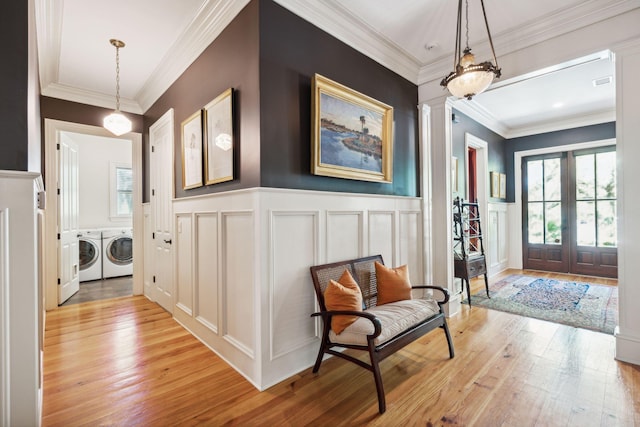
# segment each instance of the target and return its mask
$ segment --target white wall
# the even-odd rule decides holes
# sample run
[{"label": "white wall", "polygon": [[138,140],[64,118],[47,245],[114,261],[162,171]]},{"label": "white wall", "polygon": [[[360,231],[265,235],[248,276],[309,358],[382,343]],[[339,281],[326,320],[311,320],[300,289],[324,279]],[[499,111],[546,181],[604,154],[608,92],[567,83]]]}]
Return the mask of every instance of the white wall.
[{"label": "white wall", "polygon": [[640,68],[640,37],[630,43],[624,44],[616,50],[616,80],[617,116],[616,129],[618,176],[618,228],[619,244],[618,248],[619,270],[619,320],[616,332],[616,359],[640,365],[640,311],[637,306],[640,299],[640,286],[635,265],[640,258],[640,223],[638,219],[640,204],[637,185],[640,180],[640,169],[637,165],[637,160],[640,156],[640,145],[637,140],[640,133],[640,122],[638,118],[640,111],[640,81],[638,77],[638,68]]},{"label": "white wall", "polygon": [[175,242],[175,318],[241,373],[259,389],[263,390],[297,373],[313,364],[319,348],[320,326],[309,315],[318,309],[309,270],[312,265],[382,253],[385,264],[395,266],[408,263],[411,280],[418,285],[424,276],[422,202],[419,198],[399,197],[260,188],[174,200]]},{"label": "white wall", "polygon": [[125,164],[130,166],[132,162],[132,144],[130,140],[104,137],[67,132],[63,132],[60,138],[69,138],[79,145],[79,229],[131,227],[133,218],[110,218],[110,163],[116,163]]},{"label": "white wall", "polygon": [[42,351],[40,311],[42,295],[38,280],[38,264],[40,263],[38,247],[38,222],[36,203],[36,192],[43,189],[38,173],[24,172],[0,171],[0,389],[0,426],[39,426],[41,419],[42,385],[41,359]]}]

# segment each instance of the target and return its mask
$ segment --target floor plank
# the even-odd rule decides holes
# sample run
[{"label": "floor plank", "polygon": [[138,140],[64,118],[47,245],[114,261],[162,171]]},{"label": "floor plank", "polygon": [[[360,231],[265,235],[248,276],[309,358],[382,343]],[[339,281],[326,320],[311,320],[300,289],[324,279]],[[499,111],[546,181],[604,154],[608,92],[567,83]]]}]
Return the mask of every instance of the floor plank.
[{"label": "floor plank", "polygon": [[343,360],[333,358],[323,362],[319,374],[313,374],[308,369],[261,393],[228,365],[175,322],[169,314],[145,298],[138,296],[91,302],[63,307],[47,313],[45,338],[43,426],[110,425],[115,426],[220,425],[267,426],[339,425],[406,426],[420,425],[533,426],[627,426],[640,425],[640,367],[614,361],[614,336],[480,308],[463,306],[460,314],[448,319],[457,355],[450,361],[443,333],[439,330],[433,331],[382,362],[381,367],[387,399],[387,413],[378,415],[374,382],[369,372]]}]

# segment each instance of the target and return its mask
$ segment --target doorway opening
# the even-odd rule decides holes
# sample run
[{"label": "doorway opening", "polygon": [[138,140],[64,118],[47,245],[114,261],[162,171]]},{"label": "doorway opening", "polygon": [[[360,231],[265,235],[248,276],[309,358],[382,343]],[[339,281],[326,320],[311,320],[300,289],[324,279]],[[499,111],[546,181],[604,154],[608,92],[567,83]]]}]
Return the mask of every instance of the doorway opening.
[{"label": "doorway opening", "polygon": [[[60,138],[64,145],[71,143],[77,148],[78,161],[77,170],[77,212],[79,260],[79,285],[74,289],[75,293],[63,301],[59,298],[60,305],[70,305],[76,303],[133,295],[133,234],[133,197],[132,144],[130,139],[99,136],[61,131]],[[61,191],[60,199],[65,199],[64,191]],[[64,176],[64,169],[59,171]]]},{"label": "doorway opening", "polygon": [[476,163],[476,149],[471,146],[467,146],[467,150],[468,164],[467,168],[468,180],[468,200],[471,202],[477,202],[477,185],[476,178],[477,180]]},{"label": "doorway opening", "polygon": [[[132,260],[126,271],[119,271],[117,276],[125,275],[129,276],[130,295],[142,294],[143,251],[142,236],[143,229],[142,204],[142,134],[132,133],[120,139],[114,138],[108,131],[99,127],[45,119],[45,154],[46,158],[45,185],[48,194],[45,215],[45,308],[50,311],[65,301],[59,298],[59,284],[66,280],[80,282],[80,224],[85,225],[84,232],[93,231],[92,237],[95,251],[104,253],[106,248],[102,235],[101,223],[95,211],[87,218],[81,220],[81,208],[78,196],[74,203],[72,195],[79,196],[82,186],[78,179],[81,167],[90,161],[78,162],[74,173],[62,172],[58,146],[83,144],[77,140],[84,138],[93,142],[92,149],[97,149],[95,140],[103,142],[105,147],[126,140],[129,162],[111,161],[103,165],[102,172],[91,178],[83,179],[89,204],[101,206],[100,213],[111,221],[106,225],[109,231],[119,231],[119,238],[126,234],[129,238],[128,245]],[[58,233],[66,229],[77,251],[65,258],[64,266],[59,255]],[[60,187],[61,177],[75,175],[77,183],[68,185],[69,197],[64,197],[65,189]],[[95,261],[91,273],[96,277],[99,264],[101,269],[106,261],[101,257],[101,262]],[[87,151],[89,159],[104,157],[104,153]],[[99,186],[110,189],[106,193],[98,191]],[[66,270],[67,263],[73,266]],[[117,236],[110,236],[109,240],[113,240]],[[131,216],[128,220],[123,218],[127,215]],[[57,196],[59,187],[62,194]]]},{"label": "doorway opening", "polygon": [[560,152],[522,158],[523,178],[523,265],[525,269],[530,269],[605,277],[617,278],[616,163],[615,146]]}]

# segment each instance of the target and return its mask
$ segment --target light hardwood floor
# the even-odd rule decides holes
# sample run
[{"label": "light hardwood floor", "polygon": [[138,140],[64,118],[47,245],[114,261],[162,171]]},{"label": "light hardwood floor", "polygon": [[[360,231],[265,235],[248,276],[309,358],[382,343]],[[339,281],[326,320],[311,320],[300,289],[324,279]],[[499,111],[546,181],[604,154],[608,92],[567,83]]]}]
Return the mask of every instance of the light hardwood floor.
[{"label": "light hardwood floor", "polygon": [[44,355],[44,381],[43,426],[105,425],[120,426],[231,425],[250,426],[302,425],[329,426],[347,425],[400,426],[629,426],[640,425],[640,367],[614,361],[614,336],[484,309],[464,306],[462,312],[449,320],[457,357],[450,360],[442,330],[433,331],[381,363],[387,399],[387,413],[378,415],[374,380],[369,372],[343,360],[332,359],[325,361],[316,375],[307,370],[261,393],[172,319],[170,315],[144,297],[139,296],[86,303],[60,308],[47,314]]}]

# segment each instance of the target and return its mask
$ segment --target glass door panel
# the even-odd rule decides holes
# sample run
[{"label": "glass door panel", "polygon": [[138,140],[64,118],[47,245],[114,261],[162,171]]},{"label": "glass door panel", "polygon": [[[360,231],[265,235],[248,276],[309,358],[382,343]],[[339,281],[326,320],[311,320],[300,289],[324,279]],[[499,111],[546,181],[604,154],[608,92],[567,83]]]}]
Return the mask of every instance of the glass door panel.
[{"label": "glass door panel", "polygon": [[566,159],[561,153],[548,156],[527,158],[523,163],[523,174],[525,181],[523,192],[523,196],[525,207],[524,223],[526,228],[526,240],[523,244],[524,262],[524,268],[538,269],[550,271],[565,271],[568,267],[568,250],[563,244],[565,240],[566,207],[563,203],[566,191],[565,167]]},{"label": "glass door panel", "polygon": [[608,277],[617,277],[616,164],[615,146],[595,149],[553,154],[523,159],[523,253],[524,268]]},{"label": "glass door panel", "polygon": [[579,274],[585,274],[609,277],[617,277],[617,260],[616,181],[616,158],[615,147],[608,147],[601,149],[571,153],[575,167],[575,190],[571,192],[575,199],[575,225],[573,226],[575,238],[572,242],[571,254],[571,272]]}]

